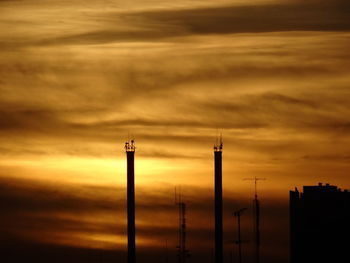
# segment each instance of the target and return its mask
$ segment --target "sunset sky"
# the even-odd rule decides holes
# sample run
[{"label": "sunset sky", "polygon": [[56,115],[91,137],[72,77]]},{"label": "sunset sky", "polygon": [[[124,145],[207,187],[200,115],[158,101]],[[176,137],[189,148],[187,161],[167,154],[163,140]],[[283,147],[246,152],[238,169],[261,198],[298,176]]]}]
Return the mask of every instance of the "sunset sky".
[{"label": "sunset sky", "polygon": [[279,263],[288,261],[288,206],[289,190],[323,182],[350,189],[350,3],[346,0],[215,0],[130,0],[1,0],[0,6],[0,245],[6,250],[4,262],[16,262],[23,257],[41,262],[126,262],[126,158],[123,144],[131,135],[136,140],[136,221],[138,262],[165,262],[165,243],[168,243],[169,263],[175,262],[175,248],[177,240],[177,209],[174,203],[174,187],[180,185],[187,205],[188,247],[192,255],[190,263],[211,263],[214,238],[213,145],[218,134],[222,133],[224,142],[223,159],[224,223],[225,258],[228,263],[236,236],[233,211],[245,207],[249,208],[243,219],[244,256],[247,262],[251,259],[253,182],[244,180],[255,176],[267,179],[258,183],[262,209],[262,263]]}]

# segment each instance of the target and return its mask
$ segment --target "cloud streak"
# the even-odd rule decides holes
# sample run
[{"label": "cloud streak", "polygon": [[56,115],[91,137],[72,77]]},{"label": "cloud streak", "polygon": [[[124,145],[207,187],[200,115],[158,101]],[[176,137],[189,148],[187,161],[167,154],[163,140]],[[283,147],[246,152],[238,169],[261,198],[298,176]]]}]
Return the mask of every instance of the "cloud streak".
[{"label": "cloud streak", "polygon": [[[192,35],[215,34],[250,33],[293,31],[348,31],[350,28],[349,16],[350,8],[347,1],[340,0],[340,1],[310,1],[306,3],[302,2],[285,2],[281,4],[269,4],[238,6],[236,5],[205,8],[184,9],[172,10],[174,9],[138,12],[134,13],[127,13],[122,15],[122,20],[128,24],[134,25],[134,29],[123,31],[113,29],[113,25],[107,26],[109,29],[94,31],[43,41],[42,44],[100,44],[114,42],[137,41],[167,41],[167,38],[178,37],[184,37]],[[110,16],[111,21],[121,15],[116,13]]]}]

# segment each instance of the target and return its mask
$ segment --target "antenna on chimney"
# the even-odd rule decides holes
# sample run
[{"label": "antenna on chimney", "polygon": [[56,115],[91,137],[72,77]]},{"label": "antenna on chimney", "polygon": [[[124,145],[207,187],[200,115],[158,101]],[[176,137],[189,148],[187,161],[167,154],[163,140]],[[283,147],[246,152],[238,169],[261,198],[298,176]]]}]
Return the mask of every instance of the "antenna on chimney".
[{"label": "antenna on chimney", "polygon": [[216,137],[216,141],[214,145],[214,152],[222,152],[223,146],[223,142],[222,133],[219,134],[221,135]]}]

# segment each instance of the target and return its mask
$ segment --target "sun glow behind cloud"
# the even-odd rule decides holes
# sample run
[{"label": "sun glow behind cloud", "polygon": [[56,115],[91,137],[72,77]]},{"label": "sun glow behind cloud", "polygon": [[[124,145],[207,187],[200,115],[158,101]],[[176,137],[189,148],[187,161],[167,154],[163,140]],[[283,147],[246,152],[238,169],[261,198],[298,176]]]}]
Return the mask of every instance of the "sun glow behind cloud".
[{"label": "sun glow behind cloud", "polygon": [[[11,238],[16,237],[43,243],[56,243],[61,245],[123,250],[125,243],[125,201],[126,165],[123,144],[129,132],[134,133],[137,145],[136,160],[136,189],[138,209],[139,246],[160,249],[167,238],[173,246],[176,242],[176,207],[172,204],[174,185],[182,185],[189,204],[189,239],[195,251],[204,251],[203,262],[210,259],[212,216],[213,161],[212,146],[219,129],[224,134],[224,186],[227,235],[232,238],[230,211],[243,205],[249,206],[253,192],[252,184],[242,179],[257,176],[268,178],[259,188],[265,209],[265,231],[274,237],[263,242],[275,262],[284,262],[286,256],[287,206],[288,190],[294,187],[324,181],[349,189],[349,97],[349,17],[347,1],[251,1],[249,5],[241,1],[115,1],[90,1],[82,3],[78,1],[1,1],[0,22],[0,115],[0,172],[4,217],[3,231]],[[283,255],[270,251],[277,246]],[[285,236],[278,235],[272,225]]]}]

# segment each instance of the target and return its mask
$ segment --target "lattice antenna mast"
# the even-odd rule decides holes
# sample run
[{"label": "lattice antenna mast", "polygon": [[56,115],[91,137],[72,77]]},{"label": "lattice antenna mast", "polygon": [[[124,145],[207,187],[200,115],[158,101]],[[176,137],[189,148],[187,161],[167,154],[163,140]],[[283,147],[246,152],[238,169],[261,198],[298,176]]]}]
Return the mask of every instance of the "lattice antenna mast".
[{"label": "lattice antenna mast", "polygon": [[246,178],[243,180],[253,180],[254,182],[254,193],[255,191],[253,203],[254,203],[254,221],[255,239],[255,262],[258,263],[260,262],[260,203],[258,198],[257,187],[257,182],[262,180],[266,180],[266,178],[261,178],[255,177],[253,178]]},{"label": "lattice antenna mast", "polygon": [[258,199],[258,194],[257,187],[258,181],[266,180],[266,178],[252,177],[254,178],[245,178],[242,180],[247,180],[254,181],[254,195],[255,199]]},{"label": "lattice antenna mast", "polygon": [[181,188],[179,188],[179,192],[178,193],[176,187],[175,189],[175,203],[178,207],[179,219],[178,246],[176,247],[178,251],[178,262],[181,263],[185,263],[187,259],[189,256],[189,252],[186,248],[186,204],[182,201],[182,197]]}]

